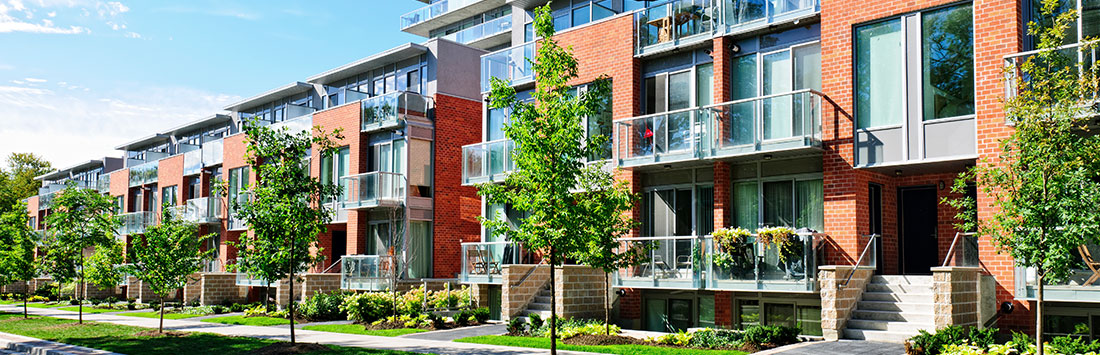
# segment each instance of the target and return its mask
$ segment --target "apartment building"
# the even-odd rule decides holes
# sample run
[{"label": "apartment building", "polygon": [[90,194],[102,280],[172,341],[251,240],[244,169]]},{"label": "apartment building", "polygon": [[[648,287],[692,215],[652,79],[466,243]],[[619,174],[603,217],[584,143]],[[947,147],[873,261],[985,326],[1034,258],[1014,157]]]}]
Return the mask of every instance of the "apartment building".
[{"label": "apartment building", "polygon": [[[953,229],[955,210],[941,203],[958,172],[998,153],[998,141],[1009,133],[1000,102],[1013,91],[1005,85],[1004,67],[1035,53],[1025,25],[1040,20],[1035,0],[914,1],[724,0],[555,0],[551,5],[559,43],[572,47],[579,61],[578,91],[603,74],[612,80],[612,97],[606,114],[584,118],[590,133],[613,137],[605,153],[588,159],[611,169],[643,198],[631,213],[641,224],[622,244],[649,244],[649,262],[613,274],[612,290],[603,289],[601,274],[579,265],[562,268],[559,314],[582,316],[601,311],[602,296],[611,292],[618,323],[629,328],[661,331],[713,326],[739,328],[754,324],[798,325],[807,336],[898,341],[923,330],[951,324],[982,325],[995,318],[997,327],[1028,330],[1033,325],[1034,271],[1017,268],[987,240]],[[531,27],[532,11],[542,0],[429,0],[398,19],[402,31],[426,37],[424,44],[406,44],[227,106],[228,115],[215,115],[123,145],[124,159],[106,158],[43,175],[44,191],[29,200],[29,212],[40,224],[57,183],[76,179],[118,198],[126,223],[120,234],[132,236],[156,220],[157,205],[169,200],[219,238],[209,244],[217,256],[198,285],[183,291],[211,304],[228,297],[256,297],[258,290],[271,285],[283,300],[290,296],[284,285],[222,272],[238,255],[226,242],[242,239],[248,228],[210,188],[214,181],[226,181],[228,199],[245,199],[254,177],[245,165],[242,127],[250,123],[305,129],[312,125],[344,131],[343,149],[333,157],[310,156],[313,175],[344,187],[329,229],[320,239],[328,262],[314,267],[296,298],[322,289],[377,290],[392,286],[380,274],[395,253],[409,264],[404,283],[451,277],[471,286],[479,302],[501,319],[550,310],[544,292],[549,271],[521,246],[481,228],[476,216],[520,221],[524,212],[488,203],[476,194],[475,184],[499,182],[514,168],[509,153],[514,147],[501,131],[509,112],[485,106],[491,77],[507,80],[523,96],[537,80],[528,62],[538,44]],[[1075,324],[1100,322],[1100,291],[1092,272],[1082,267],[1068,284],[1047,286],[1049,334],[1069,333]],[[782,250],[752,238],[734,247],[718,245],[711,234],[718,229],[788,227],[797,231],[798,244]],[[1089,0],[1066,1],[1082,13],[1068,46],[1100,33],[1100,2]],[[989,218],[988,197],[974,189],[982,218]],[[232,285],[234,296],[206,292],[217,285]],[[391,246],[386,236],[396,232],[408,242]],[[1002,302],[1016,306],[1011,314],[997,314]],[[1079,59],[1095,61],[1096,51]]]}]

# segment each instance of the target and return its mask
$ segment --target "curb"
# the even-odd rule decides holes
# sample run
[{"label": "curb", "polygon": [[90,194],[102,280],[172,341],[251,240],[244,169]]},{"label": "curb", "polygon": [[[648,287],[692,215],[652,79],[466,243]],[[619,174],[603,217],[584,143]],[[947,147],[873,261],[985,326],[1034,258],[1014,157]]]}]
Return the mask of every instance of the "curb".
[{"label": "curb", "polygon": [[0,332],[0,350],[4,350],[27,353],[33,355],[89,355],[93,354],[100,355],[124,355],[122,354],[60,343],[6,333]]}]

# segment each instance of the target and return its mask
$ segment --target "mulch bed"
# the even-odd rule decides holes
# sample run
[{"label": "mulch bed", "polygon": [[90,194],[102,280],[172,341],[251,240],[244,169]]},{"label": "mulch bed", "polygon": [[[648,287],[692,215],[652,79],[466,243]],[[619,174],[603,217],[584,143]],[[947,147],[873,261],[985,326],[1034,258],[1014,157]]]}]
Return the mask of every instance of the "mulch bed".
[{"label": "mulch bed", "polygon": [[264,347],[247,352],[248,355],[282,355],[303,354],[315,352],[330,351],[331,349],[323,345],[312,343],[300,343],[296,344],[286,343],[276,343]]},{"label": "mulch bed", "polygon": [[135,334],[135,336],[142,337],[184,337],[189,335],[188,333],[171,331],[160,332],[156,330],[145,330],[147,331],[142,331]]},{"label": "mulch bed", "polygon": [[590,335],[582,334],[563,340],[563,343],[573,345],[654,345],[637,338],[615,335]]}]

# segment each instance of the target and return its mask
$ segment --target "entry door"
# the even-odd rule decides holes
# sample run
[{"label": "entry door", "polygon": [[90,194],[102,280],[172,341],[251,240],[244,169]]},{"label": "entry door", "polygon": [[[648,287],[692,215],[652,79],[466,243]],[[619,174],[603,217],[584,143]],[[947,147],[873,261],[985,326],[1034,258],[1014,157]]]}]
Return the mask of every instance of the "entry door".
[{"label": "entry door", "polygon": [[907,274],[931,274],[930,268],[936,265],[939,259],[937,231],[937,199],[935,187],[918,187],[916,188],[902,188],[899,193],[899,227],[901,243],[901,257],[902,273]]}]

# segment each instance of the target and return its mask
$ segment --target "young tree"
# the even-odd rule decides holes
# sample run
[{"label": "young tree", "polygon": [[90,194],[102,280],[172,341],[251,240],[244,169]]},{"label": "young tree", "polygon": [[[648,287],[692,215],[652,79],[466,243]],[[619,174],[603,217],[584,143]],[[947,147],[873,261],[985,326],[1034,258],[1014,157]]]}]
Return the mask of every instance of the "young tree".
[{"label": "young tree", "polygon": [[1068,277],[1079,246],[1100,241],[1100,175],[1100,135],[1088,126],[1088,118],[1096,116],[1099,62],[1087,67],[1077,62],[1077,49],[1061,50],[1068,30],[1075,22],[1077,11],[1057,12],[1060,0],[1044,0],[1042,10],[1044,16],[1053,16],[1050,26],[1029,23],[1029,34],[1035,37],[1040,51],[1008,71],[1016,76],[1007,84],[1016,89],[1015,96],[1007,99],[1004,105],[1007,119],[1014,124],[1014,131],[1000,143],[1000,155],[990,161],[983,161],[956,180],[954,191],[963,194],[967,183],[975,181],[991,199],[992,217],[978,221],[975,201],[970,198],[947,200],[948,204],[961,209],[959,228],[991,236],[995,245],[1013,257],[1017,266],[1034,268],[1037,278],[1036,325],[1037,352],[1042,355],[1043,320],[1042,316],[1044,284],[1064,281]]},{"label": "young tree", "polygon": [[52,170],[49,162],[32,153],[11,153],[7,159],[8,169],[4,170],[0,169],[0,212],[17,210],[16,205],[20,200],[35,195],[42,184],[33,178],[48,173]]},{"label": "young tree", "polygon": [[[604,75],[590,84],[585,92],[574,94],[568,82],[577,77],[577,61],[570,49],[560,47],[554,39],[553,19],[547,5],[535,10],[534,28],[541,39],[536,56],[531,62],[537,79],[532,103],[518,100],[514,89],[507,83],[493,78],[489,108],[511,108],[510,122],[504,125],[505,135],[514,142],[516,148],[512,155],[516,168],[501,185],[487,184],[479,185],[479,192],[489,203],[509,205],[528,214],[514,229],[505,221],[479,218],[489,230],[506,232],[511,239],[522,243],[526,248],[540,253],[549,260],[551,271],[550,284],[553,289],[555,282],[554,269],[566,259],[587,247],[588,233],[596,229],[584,225],[590,215],[598,213],[592,204],[584,203],[585,195],[573,193],[585,176],[593,176],[599,167],[585,164],[586,158],[599,155],[606,150],[604,143],[608,137],[598,135],[588,136],[581,119],[603,114],[610,91],[610,82]],[[556,296],[551,292],[551,352],[556,354]]]},{"label": "young tree", "polygon": [[151,291],[160,298],[160,321],[159,330],[163,333],[164,300],[171,293],[186,286],[192,274],[199,272],[211,255],[212,250],[202,251],[202,247],[206,240],[215,236],[211,234],[196,237],[199,229],[196,225],[180,218],[171,208],[164,211],[160,224],[148,228],[142,236],[133,242],[130,254],[131,265],[126,266],[125,270],[149,286]]},{"label": "young tree", "polygon": [[27,286],[23,295],[24,301],[24,318],[27,318],[27,299],[31,291],[27,282],[35,277],[35,250],[37,237],[29,225],[29,218],[25,211],[25,204],[17,203],[12,211],[0,213],[0,285],[4,285],[17,282],[24,282]]},{"label": "young tree", "polygon": [[[92,284],[101,289],[112,289],[116,287],[121,283],[123,274],[119,271],[117,266],[123,262],[123,243],[117,240],[109,243],[96,247],[92,255],[84,260],[82,270],[85,270],[85,277],[88,284]],[[87,292],[85,288],[82,296],[86,296]]]},{"label": "young tree", "polygon": [[[247,161],[256,175],[256,184],[251,190],[251,200],[243,202],[232,201],[237,215],[246,220],[253,236],[232,244],[238,249],[240,260],[237,265],[252,277],[272,281],[288,278],[291,296],[288,307],[291,323],[291,343],[295,343],[293,290],[296,275],[323,259],[322,249],[318,247],[318,234],[325,231],[325,226],[331,218],[331,209],[320,202],[340,196],[338,185],[322,183],[318,178],[310,176],[308,158],[311,150],[319,152],[322,157],[337,152],[336,141],[343,138],[338,130],[327,134],[319,126],[312,132],[292,133],[287,127],[277,131],[265,126],[251,125],[247,132]],[[318,250],[315,254],[310,252],[311,248]]]},{"label": "young tree", "polygon": [[79,305],[79,323],[82,323],[82,313],[83,295],[78,294],[86,287],[86,269],[82,267],[85,263],[85,251],[91,249],[97,252],[110,252],[116,244],[115,236],[121,222],[115,215],[116,204],[114,200],[91,189],[78,188],[72,183],[63,190],[58,192],[54,198],[52,212],[46,219],[49,226],[46,247],[62,280],[73,274],[79,281],[77,300],[81,301]]}]

